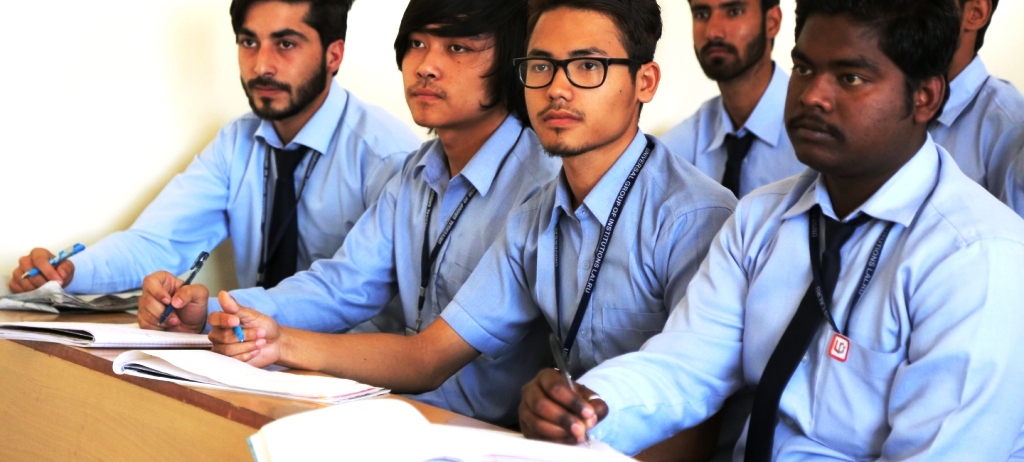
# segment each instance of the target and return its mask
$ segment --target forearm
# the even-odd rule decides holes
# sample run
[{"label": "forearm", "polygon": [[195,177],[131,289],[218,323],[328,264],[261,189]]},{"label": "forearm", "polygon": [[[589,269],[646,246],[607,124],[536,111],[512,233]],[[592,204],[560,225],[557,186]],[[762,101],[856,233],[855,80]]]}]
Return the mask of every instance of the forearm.
[{"label": "forearm", "polygon": [[317,371],[377,386],[388,388],[399,393],[421,393],[433,390],[479,354],[459,338],[457,342],[438,341],[437,336],[427,331],[414,336],[403,336],[391,334],[326,334],[281,327],[279,364],[287,367]]}]

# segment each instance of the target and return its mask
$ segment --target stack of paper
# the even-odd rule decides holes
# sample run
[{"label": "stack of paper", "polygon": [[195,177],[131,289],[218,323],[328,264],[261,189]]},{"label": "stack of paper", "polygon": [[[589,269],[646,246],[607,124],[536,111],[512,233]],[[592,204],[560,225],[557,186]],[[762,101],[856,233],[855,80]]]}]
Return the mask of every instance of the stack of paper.
[{"label": "stack of paper", "polygon": [[0,297],[0,309],[40,311],[52,313],[83,312],[108,312],[132,310],[137,308],[139,295],[93,295],[73,296],[65,292],[59,283],[51,280],[33,291]]},{"label": "stack of paper", "polygon": [[115,373],[132,375],[197,387],[229,390],[325,403],[339,403],[387,393],[387,390],[344,379],[321,376],[307,376],[264,370],[213,352],[198,350],[141,350],[122,353],[114,360],[113,367]]},{"label": "stack of paper", "polygon": [[137,324],[113,324],[62,322],[9,322],[0,324],[0,339],[44,341],[88,348],[211,348],[211,343],[206,335],[168,332],[140,329]]},{"label": "stack of paper", "polygon": [[454,460],[467,462],[486,461],[517,461],[612,462],[633,460],[596,441],[590,446],[569,446],[524,439],[521,434],[436,424],[431,424],[409,404],[395,400],[369,400],[305,412],[280,419],[265,426],[248,440],[255,460],[259,462],[273,462],[339,460],[366,461],[409,461]]}]

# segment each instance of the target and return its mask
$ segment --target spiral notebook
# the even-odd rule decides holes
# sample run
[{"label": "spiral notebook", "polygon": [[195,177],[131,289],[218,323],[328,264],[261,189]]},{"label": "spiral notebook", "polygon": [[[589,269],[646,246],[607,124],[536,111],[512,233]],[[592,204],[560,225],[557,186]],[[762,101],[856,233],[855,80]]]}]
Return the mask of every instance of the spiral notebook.
[{"label": "spiral notebook", "polygon": [[131,350],[118,355],[113,362],[113,368],[115,373],[173,382],[188,386],[236,391],[324,403],[339,403],[387,393],[387,390],[336,377],[300,375],[257,368],[245,363],[210,351],[194,350]]},{"label": "spiral notebook", "polygon": [[0,322],[0,339],[42,341],[89,348],[211,348],[211,343],[206,335],[157,331],[140,329],[137,324],[113,324],[70,322]]},{"label": "spiral notebook", "polygon": [[396,400],[368,400],[309,411],[282,418],[268,424],[248,439],[251,452],[256,462],[302,462],[320,460],[452,461],[478,462],[505,461],[582,462],[620,462],[634,460],[595,440],[591,446],[570,446],[525,439],[517,433],[429,423],[412,405]]}]

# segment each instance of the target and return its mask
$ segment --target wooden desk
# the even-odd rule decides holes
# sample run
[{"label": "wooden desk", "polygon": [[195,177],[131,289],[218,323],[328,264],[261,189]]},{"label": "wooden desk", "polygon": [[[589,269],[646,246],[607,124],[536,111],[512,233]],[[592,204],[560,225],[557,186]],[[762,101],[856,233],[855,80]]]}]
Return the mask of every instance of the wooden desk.
[{"label": "wooden desk", "polygon": [[[0,461],[89,460],[115,461],[124,460],[180,461],[185,460],[252,460],[245,439],[274,419],[325,406],[320,404],[234,392],[189,388],[172,383],[114,374],[111,361],[123,350],[83,349],[50,343],[0,340]],[[126,314],[63,316],[22,312],[0,312],[0,321],[134,322],[134,317]],[[410,401],[430,422],[493,429],[497,427],[451,412],[395,396],[372,398]]]}]

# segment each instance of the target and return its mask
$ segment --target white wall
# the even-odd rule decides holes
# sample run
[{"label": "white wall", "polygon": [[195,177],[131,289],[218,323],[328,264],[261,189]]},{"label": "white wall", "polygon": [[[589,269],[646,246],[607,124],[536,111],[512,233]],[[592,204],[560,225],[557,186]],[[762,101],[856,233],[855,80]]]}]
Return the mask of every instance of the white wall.
[{"label": "white wall", "polygon": [[[54,0],[47,2],[12,2],[0,7],[0,43],[7,45],[0,74],[0,140],[0,195],[4,202],[0,223],[0,293],[6,293],[6,283],[18,257],[37,245],[55,250],[79,241],[88,245],[112,231],[127,228],[158,191],[200,151],[223,123],[248,109],[239,83],[233,38],[227,13],[229,0]],[[392,44],[406,0],[357,0],[350,17],[346,56],[338,79],[364,99],[377,103],[412,124],[403,98],[400,74],[395,66]],[[688,5],[684,0],[661,0],[665,29],[657,59],[663,69],[663,83],[654,102],[646,106],[641,124],[646,131],[658,134],[681,120],[718,91],[703,75],[693,58]],[[1002,1],[983,54],[992,73],[1024,86],[1024,71],[1014,47],[1024,41],[1024,29],[1013,24],[1024,17],[1024,2]],[[214,287],[230,288],[234,279],[230,254],[221,247],[200,279]],[[793,42],[793,0],[783,0],[784,22],[774,57],[788,70],[788,52]]]}]

